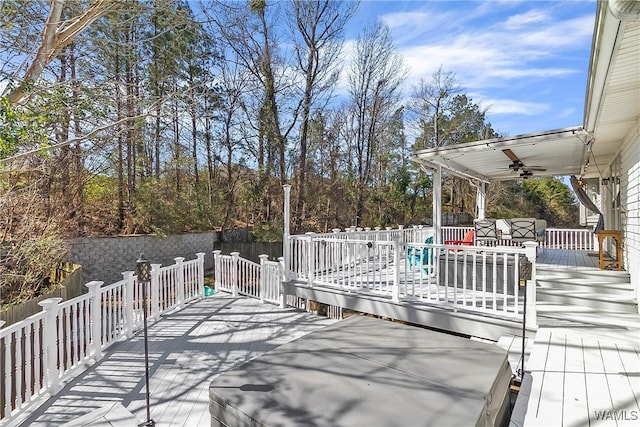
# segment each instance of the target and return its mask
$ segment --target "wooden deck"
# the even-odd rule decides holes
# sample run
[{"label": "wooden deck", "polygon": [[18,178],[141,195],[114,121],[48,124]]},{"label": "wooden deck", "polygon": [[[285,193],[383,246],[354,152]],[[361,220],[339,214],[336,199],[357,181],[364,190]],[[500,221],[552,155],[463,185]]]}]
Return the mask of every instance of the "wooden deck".
[{"label": "wooden deck", "polygon": [[[329,325],[336,321],[292,309],[282,309],[269,304],[260,304],[257,300],[216,295],[189,305],[184,309],[164,317],[149,329],[151,415],[159,426],[196,426],[209,425],[209,385],[216,376],[283,344]],[[12,425],[26,426],[60,426],[99,408],[119,402],[141,421],[145,419],[144,356],[142,335],[116,344],[106,351],[103,359],[72,380],[56,395],[37,408],[31,410]]]},{"label": "wooden deck", "polygon": [[[637,304],[630,295],[629,277],[626,272],[597,270],[597,258],[583,252],[546,249],[538,252],[538,322],[540,326],[534,340],[527,347],[528,358],[525,367],[528,372],[510,426],[559,426],[640,425],[640,317],[637,312]],[[216,376],[283,344],[329,325],[335,321],[294,310],[285,310],[249,299],[215,295],[164,317],[150,328],[151,396],[152,416],[160,426],[184,426],[209,425],[208,386]],[[59,394],[32,408],[9,425],[38,426],[60,426],[99,408],[119,402],[140,420],[144,420],[144,364],[142,340],[139,336],[116,344],[106,351],[103,359],[66,384]],[[381,298],[370,297],[364,311],[387,307],[386,317],[398,318],[403,311],[414,310],[413,324],[433,319],[416,315],[424,304],[410,301],[401,307]],[[499,343],[513,356],[512,365],[516,366],[521,342],[516,331]],[[446,326],[450,328],[463,321],[463,314],[450,312]],[[340,296],[362,305],[365,297],[350,293]],[[493,320],[484,318],[484,328]]]},{"label": "wooden deck", "polygon": [[527,372],[510,427],[529,426],[640,426],[640,318],[627,272],[598,270],[598,258],[583,252],[548,250],[540,259],[538,279],[538,330],[525,366]]}]

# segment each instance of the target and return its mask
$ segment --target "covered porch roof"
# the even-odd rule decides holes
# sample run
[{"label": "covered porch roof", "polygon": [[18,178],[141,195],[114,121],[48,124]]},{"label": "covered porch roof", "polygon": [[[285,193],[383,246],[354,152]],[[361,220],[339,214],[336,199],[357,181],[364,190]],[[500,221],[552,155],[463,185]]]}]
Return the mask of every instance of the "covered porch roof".
[{"label": "covered porch roof", "polygon": [[523,177],[533,177],[579,175],[588,157],[588,148],[592,140],[581,126],[508,137],[484,140],[416,151],[409,158],[432,169],[439,167],[455,175],[483,182],[517,179]]},{"label": "covered porch roof", "polygon": [[509,167],[513,160],[502,150],[509,149],[531,171],[533,177],[579,175],[585,178],[600,177],[615,159],[625,141],[636,128],[640,114],[640,14],[640,1],[611,0],[598,2],[584,108],[584,121],[582,126],[474,142],[416,151],[409,158],[432,169],[442,168],[453,174],[483,182],[518,179],[523,168],[516,171]]}]

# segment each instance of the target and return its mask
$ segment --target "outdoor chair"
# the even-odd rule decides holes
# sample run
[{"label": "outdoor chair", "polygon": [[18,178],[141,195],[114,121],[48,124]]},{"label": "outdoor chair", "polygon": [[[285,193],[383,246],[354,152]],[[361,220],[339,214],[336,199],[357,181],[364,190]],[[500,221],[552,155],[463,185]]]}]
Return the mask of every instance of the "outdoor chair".
[{"label": "outdoor chair", "polygon": [[536,242],[537,240],[536,236],[535,219],[533,218],[512,218],[511,221],[511,237],[512,241],[520,243],[527,241],[531,241]]},{"label": "outdoor chair", "polygon": [[[446,245],[467,246],[472,246],[474,243],[475,230],[469,230],[464,236],[462,240],[447,240],[443,243]],[[450,249],[451,252],[454,249]]]},{"label": "outdoor chair", "polygon": [[537,241],[541,244],[543,244],[546,240],[546,232],[547,224],[546,220],[542,219],[535,219],[535,223],[536,241]]},{"label": "outdoor chair", "polygon": [[496,219],[479,219],[474,221],[475,241],[477,243],[486,243],[488,242],[496,244],[498,237],[496,226]]},{"label": "outdoor chair", "polygon": [[[434,252],[433,248],[421,248],[417,247],[409,246],[407,252],[407,258],[410,267],[422,268],[424,272],[428,274],[433,270],[434,256]],[[433,236],[430,236],[425,239],[425,244],[433,244],[434,240]]]}]

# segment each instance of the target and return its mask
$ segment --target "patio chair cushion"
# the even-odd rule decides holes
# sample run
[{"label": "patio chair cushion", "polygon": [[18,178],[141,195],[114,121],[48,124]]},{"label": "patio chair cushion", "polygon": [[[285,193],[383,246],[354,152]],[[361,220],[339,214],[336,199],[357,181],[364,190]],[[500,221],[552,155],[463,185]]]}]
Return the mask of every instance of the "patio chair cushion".
[{"label": "patio chair cushion", "polygon": [[512,218],[511,221],[511,239],[517,242],[532,241],[536,241],[535,218]]}]

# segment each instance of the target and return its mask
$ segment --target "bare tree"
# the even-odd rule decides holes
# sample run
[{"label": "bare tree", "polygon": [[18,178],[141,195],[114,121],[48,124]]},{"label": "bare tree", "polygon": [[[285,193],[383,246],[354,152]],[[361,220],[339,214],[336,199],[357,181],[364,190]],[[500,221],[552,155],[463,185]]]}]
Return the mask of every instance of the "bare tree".
[{"label": "bare tree", "polygon": [[444,135],[440,126],[442,120],[445,115],[449,114],[454,106],[455,95],[462,91],[456,82],[455,75],[451,72],[444,71],[441,66],[433,75],[431,82],[426,82],[423,78],[413,92],[413,110],[417,113],[420,130],[422,134],[417,148],[429,148],[438,147],[451,143]]},{"label": "bare tree", "polygon": [[340,70],[339,58],[342,48],[342,37],[344,28],[346,24],[356,12],[359,3],[350,1],[342,2],[327,0],[292,0],[293,14],[296,24],[291,26],[296,30],[294,35],[297,66],[304,77],[304,89],[302,98],[299,143],[300,150],[299,154],[297,184],[297,199],[295,205],[294,226],[299,227],[305,217],[305,202],[309,122],[311,109],[314,104],[322,100],[323,95],[333,89],[337,80]]},{"label": "bare tree", "polygon": [[349,76],[349,88],[351,109],[350,122],[353,153],[355,166],[356,202],[356,225],[360,224],[364,211],[365,192],[372,176],[374,154],[379,146],[379,134],[383,129],[385,123],[389,121],[396,110],[401,86],[407,74],[401,58],[394,45],[388,27],[379,21],[374,24],[366,27],[358,38]]}]

